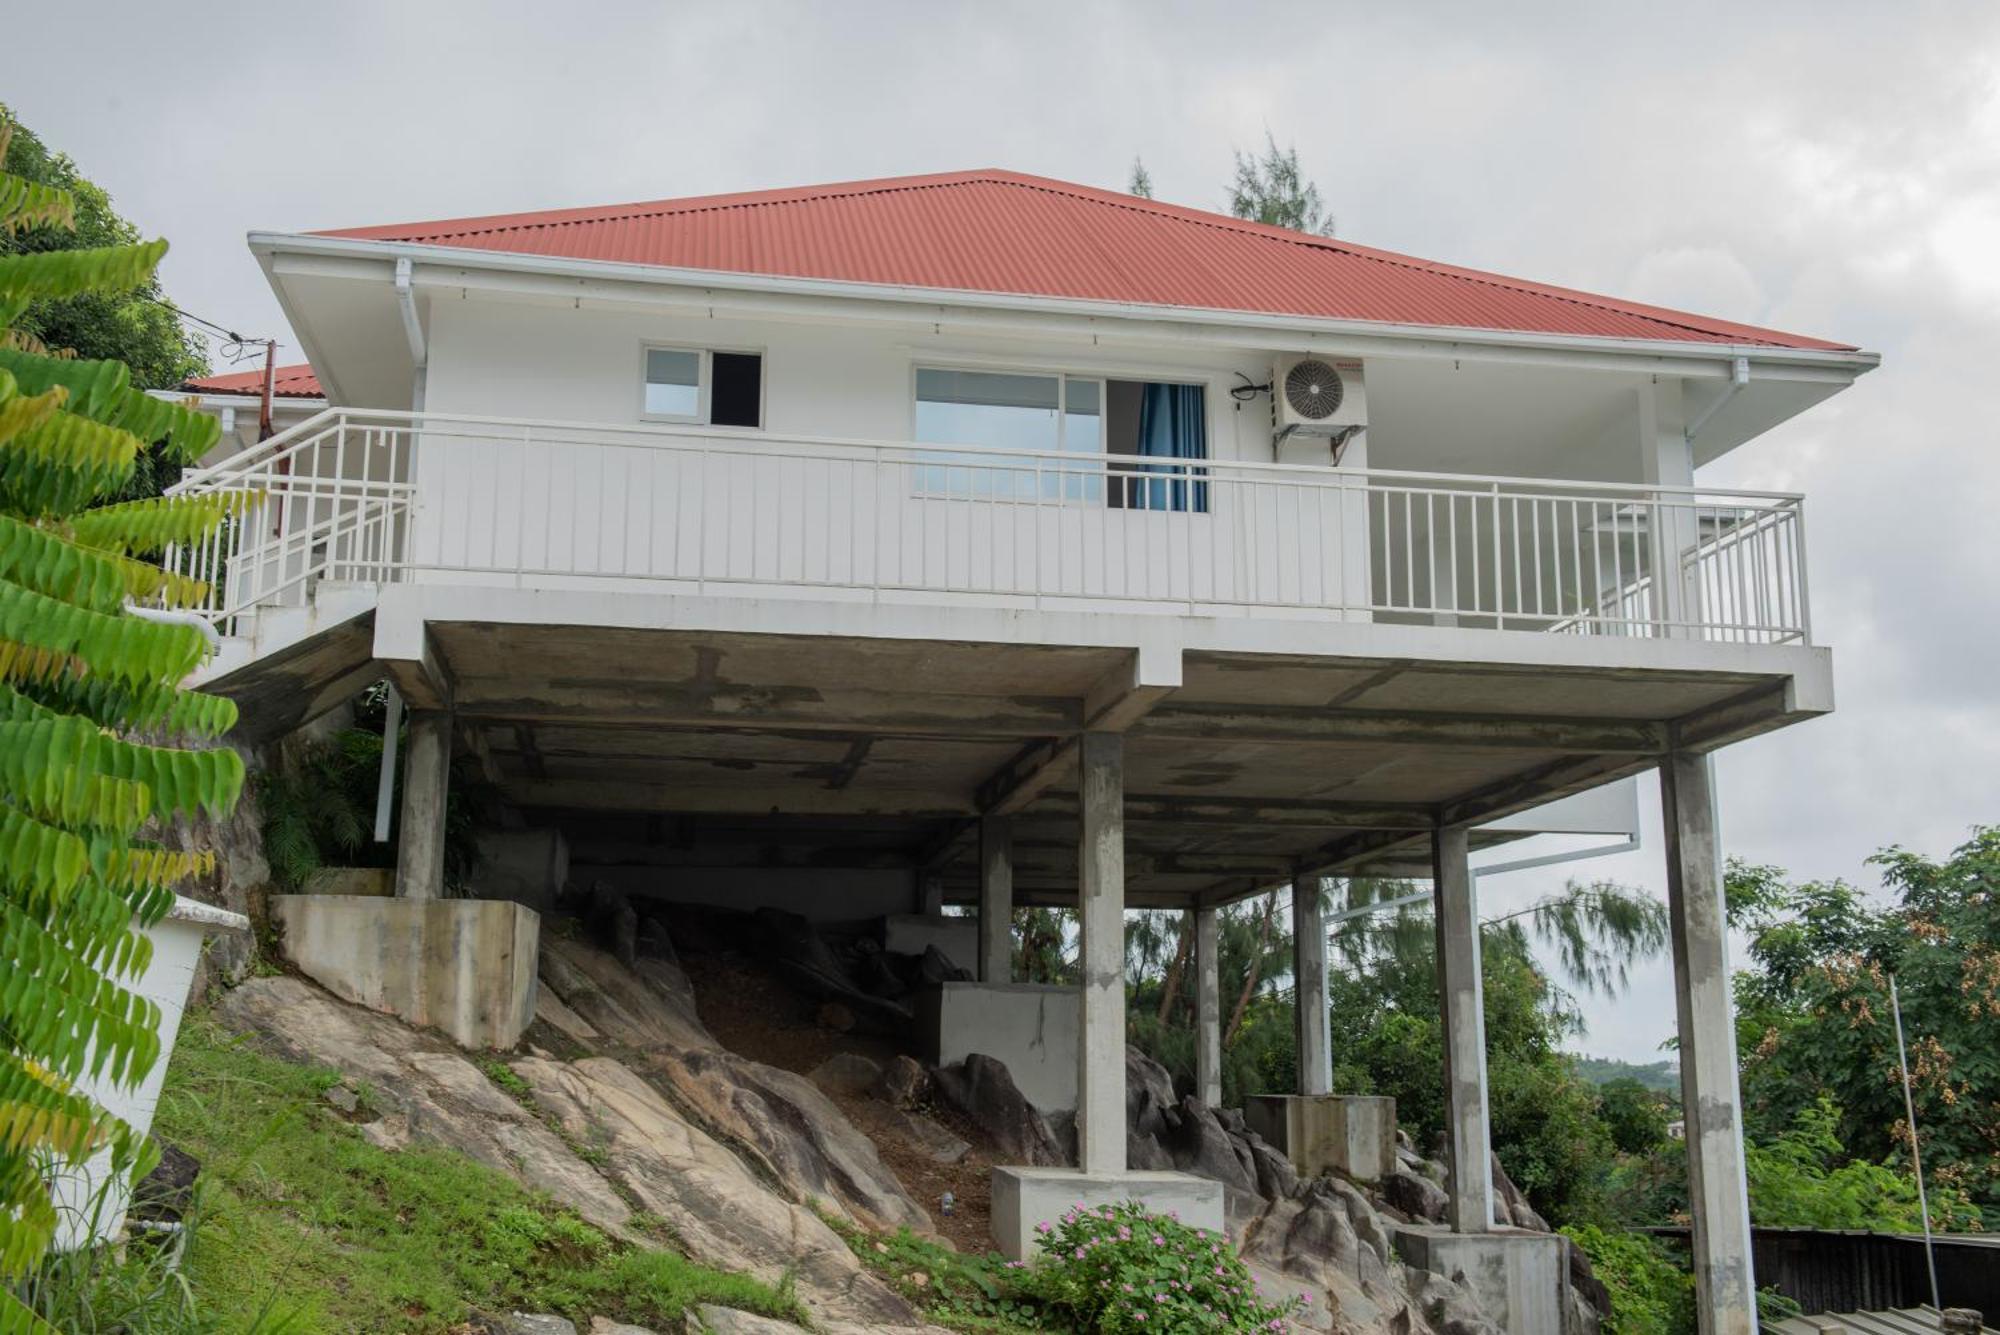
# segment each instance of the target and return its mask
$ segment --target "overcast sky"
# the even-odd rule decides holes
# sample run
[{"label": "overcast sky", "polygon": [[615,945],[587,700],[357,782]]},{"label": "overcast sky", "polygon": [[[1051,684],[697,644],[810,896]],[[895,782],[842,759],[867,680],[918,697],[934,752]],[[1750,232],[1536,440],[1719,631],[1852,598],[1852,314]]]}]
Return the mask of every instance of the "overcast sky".
[{"label": "overcast sky", "polygon": [[[1890,841],[1942,855],[1980,821],[2000,821],[2000,539],[2000,469],[1993,389],[2000,376],[2000,4],[1621,4],[952,4],[302,4],[78,3],[18,15],[0,62],[0,101],[83,167],[145,231],[171,239],[165,286],[184,308],[252,334],[289,335],[242,238],[249,229],[298,230],[995,166],[1121,189],[1139,154],[1164,200],[1221,209],[1233,148],[1293,142],[1348,238],[1391,249],[1858,343],[1884,354],[1884,369],[1703,473],[1709,483],[1806,490],[1815,637],[1835,649],[1838,714],[1724,752],[1719,770],[1727,851],[1809,876],[1873,880],[1861,860]],[[1586,1050],[1648,1061],[1673,1024],[1663,959],[1616,1003],[1594,1003]],[[1577,869],[1659,889],[1663,881],[1655,789],[1647,786],[1645,850]],[[1528,873],[1486,884],[1497,908],[1552,886]]]}]

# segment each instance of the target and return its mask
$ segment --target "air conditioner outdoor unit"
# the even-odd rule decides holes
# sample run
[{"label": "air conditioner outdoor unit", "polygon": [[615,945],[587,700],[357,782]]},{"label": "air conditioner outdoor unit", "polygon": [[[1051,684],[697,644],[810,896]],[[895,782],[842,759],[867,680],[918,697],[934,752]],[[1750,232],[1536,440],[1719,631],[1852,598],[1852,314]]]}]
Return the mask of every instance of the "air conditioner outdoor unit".
[{"label": "air conditioner outdoor unit", "polygon": [[1336,361],[1309,356],[1281,359],[1273,370],[1272,391],[1274,447],[1279,463],[1335,463],[1347,442],[1368,425],[1363,365],[1357,361]]}]

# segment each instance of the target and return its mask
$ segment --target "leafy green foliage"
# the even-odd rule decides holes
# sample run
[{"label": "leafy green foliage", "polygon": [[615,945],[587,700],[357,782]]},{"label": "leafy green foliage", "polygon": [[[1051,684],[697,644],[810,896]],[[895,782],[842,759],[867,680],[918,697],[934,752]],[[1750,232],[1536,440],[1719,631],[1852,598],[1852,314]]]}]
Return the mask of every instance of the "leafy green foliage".
[{"label": "leafy green foliage", "polygon": [[794,1297],[749,1278],[710,1270],[669,1252],[646,1250],[613,1238],[494,1169],[449,1151],[414,1147],[392,1152],[375,1146],[323,1099],[340,1073],[283,1062],[251,1050],[194,1015],[181,1032],[157,1117],[158,1132],[203,1163],[192,1226],[175,1291],[152,1297],[142,1287],[147,1275],[119,1272],[108,1249],[93,1274],[66,1274],[62,1259],[49,1258],[27,1289],[46,1313],[67,1318],[86,1303],[101,1313],[119,1313],[124,1324],[60,1321],[61,1330],[187,1335],[400,1333],[445,1335],[478,1310],[559,1311],[586,1328],[592,1315],[674,1330],[690,1306],[708,1302],[796,1321],[803,1315]]},{"label": "leafy green foliage", "polygon": [[1678,1099],[1680,1079],[1676,1062],[1666,1060],[1643,1064],[1610,1058],[1580,1056],[1574,1059],[1578,1076],[1601,1087],[1620,1080],[1631,1080],[1647,1090],[1665,1095],[1670,1099]]},{"label": "leafy green foliage", "polygon": [[1664,1146],[1668,1140],[1669,1105],[1664,1096],[1629,1077],[1621,1077],[1599,1086],[1598,1115],[1605,1125],[1613,1143],[1622,1154],[1642,1154]]},{"label": "leafy green foliage", "polygon": [[[1762,1226],[1818,1229],[1917,1232],[1924,1226],[1913,1173],[1849,1157],[1835,1130],[1841,1119],[1839,1108],[1823,1098],[1799,1114],[1792,1128],[1769,1142],[1746,1141],[1745,1152],[1753,1221]],[[1929,1202],[1934,1224],[1941,1229],[1978,1227],[1978,1215],[1960,1192],[1945,1182],[1933,1185]]]},{"label": "leafy green foliage", "polygon": [[1873,859],[1893,900],[1884,906],[1844,882],[1792,884],[1777,869],[1732,864],[1727,881],[1733,920],[1750,935],[1750,969],[1738,977],[1738,1036],[1748,1129],[1765,1144],[1791,1134],[1826,1099],[1839,1113],[1830,1133],[1846,1154],[1866,1164],[1908,1164],[1909,1144],[1889,995],[1890,975],[1898,980],[1924,1164],[1935,1194],[1960,1190],[1978,1207],[1988,1228],[2000,1227],[2000,1047],[1991,1038],[2000,1016],[2000,828],[1981,828],[1942,861],[1892,847]]},{"label": "leafy green foliage", "polygon": [[830,1213],[821,1217],[841,1236],[864,1264],[925,1313],[929,1320],[953,1329],[1007,1335],[1012,1332],[1060,1329],[1034,1298],[1019,1291],[1012,1266],[997,1251],[983,1254],[963,1253],[904,1228],[887,1235],[875,1236]]},{"label": "leafy green foliage", "polygon": [[1222,1235],[1181,1224],[1177,1219],[1150,1214],[1136,1201],[1121,1205],[1073,1209],[1057,1220],[1036,1225],[1043,1238],[1043,1254],[1018,1272],[1020,1287],[1081,1330],[1108,1333],[1284,1330],[1291,1305],[1262,1301],[1254,1279]]},{"label": "leafy green foliage", "polygon": [[1586,1253],[1597,1278],[1605,1285],[1611,1296],[1611,1308],[1604,1326],[1604,1335],[1691,1335],[1697,1329],[1692,1278],[1676,1256],[1663,1245],[1644,1234],[1610,1231],[1595,1225],[1587,1224],[1564,1227],[1561,1231]]},{"label": "leafy green foliage", "polygon": [[[71,350],[80,358],[129,366],[133,385],[142,390],[172,389],[210,369],[201,339],[189,333],[161,299],[161,290],[149,271],[141,282],[123,289],[107,288],[36,300],[27,310],[13,331],[47,347]],[[117,213],[105,191],[87,179],[67,155],[50,151],[33,132],[17,125],[0,167],[0,218],[13,220],[0,234],[0,255],[128,246],[142,241],[138,228]],[[129,495],[153,494],[172,480],[177,468],[158,451],[150,451],[142,457]],[[11,118],[0,105],[0,122]]]},{"label": "leafy green foliage", "polygon": [[[390,839],[379,843],[371,838],[381,761],[386,692],[374,686],[357,700],[356,726],[340,730],[327,739],[302,746],[259,776],[258,798],[265,854],[277,884],[296,892],[319,869],[336,866],[394,867],[401,807],[392,808]],[[454,892],[464,891],[480,861],[477,832],[482,814],[494,801],[494,791],[472,756],[455,757],[447,802],[445,829],[445,886]]]},{"label": "leafy green foliage", "polygon": [[[47,242],[51,227],[73,237],[91,210],[61,198],[61,184],[0,176],[0,391],[0,1282],[27,1274],[48,1246],[56,1221],[44,1174],[107,1148],[115,1172],[138,1171],[153,1159],[150,1145],[73,1085],[82,1076],[136,1084],[159,1058],[158,1010],[129,987],[151,960],[144,932],[172,907],[172,885],[204,862],[135,840],[140,823],[228,809],[240,792],[244,767],[235,752],[140,743],[120,735],[135,719],[212,726],[234,716],[225,704],[201,705],[178,686],[206,650],[198,630],[136,618],[124,609],[128,597],[191,597],[199,586],[148,576],[130,556],[156,549],[163,533],[185,540],[206,534],[230,507],[160,502],[92,509],[130,481],[136,459],[156,441],[176,461],[189,461],[216,441],[214,421],[144,395],[117,361],[64,359],[41,349],[53,327],[35,314],[146,288],[166,246],[122,234],[82,246]],[[0,1286],[0,1327],[31,1331],[51,1329]],[[0,116],[0,161],[13,162],[12,128]]]},{"label": "leafy green foliage", "polygon": [[1295,147],[1279,149],[1273,136],[1267,132],[1265,149],[1259,154],[1235,153],[1234,177],[1230,189],[1229,211],[1237,217],[1295,231],[1331,237],[1334,233],[1336,220],[1326,210],[1316,186],[1303,175]]}]

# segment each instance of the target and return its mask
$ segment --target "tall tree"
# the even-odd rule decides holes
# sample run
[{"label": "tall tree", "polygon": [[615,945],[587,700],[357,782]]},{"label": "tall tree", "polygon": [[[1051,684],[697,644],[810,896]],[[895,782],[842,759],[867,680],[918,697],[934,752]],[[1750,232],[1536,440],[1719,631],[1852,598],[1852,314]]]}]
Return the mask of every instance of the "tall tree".
[{"label": "tall tree", "polygon": [[[242,759],[229,748],[186,749],[159,743],[170,737],[217,738],[236,721],[233,703],[178,687],[207,650],[198,628],[135,617],[130,605],[184,606],[206,590],[143,559],[165,547],[202,540],[238,506],[226,498],[161,498],[105,505],[131,478],[137,458],[156,441],[177,461],[198,457],[219,436],[215,420],[143,393],[118,361],[52,355],[29,312],[87,296],[134,292],[151,283],[166,244],[119,241],[79,249],[18,244],[0,256],[0,980],[0,1315],[0,1329],[47,1331],[13,1296],[11,1281],[45,1252],[57,1222],[44,1174],[108,1148],[115,1172],[136,1172],[150,1156],[146,1141],[75,1086],[82,1075],[130,1086],[143,1079],[159,1055],[158,1008],[128,988],[150,962],[145,932],[171,908],[175,883],[213,863],[213,854],[179,854],[138,836],[142,826],[232,806],[243,782]],[[66,190],[0,173],[0,234],[18,238],[77,225],[78,200]],[[7,123],[0,120],[0,161],[8,160]]]},{"label": "tall tree", "polygon": [[[188,330],[165,300],[158,278],[153,276],[130,290],[88,290],[33,300],[13,326],[49,347],[67,349],[80,358],[118,362],[127,366],[134,387],[143,390],[171,389],[211,369],[204,340]],[[115,210],[106,191],[85,177],[70,155],[52,151],[32,132],[16,124],[0,169],[22,181],[66,193],[73,201],[73,226],[0,232],[0,255],[70,251],[134,245],[142,240],[139,229]],[[156,449],[142,454],[119,498],[134,499],[157,494],[178,478],[178,469]],[[11,121],[11,113],[0,103],[0,121]]]},{"label": "tall tree", "polygon": [[1316,186],[1303,175],[1295,147],[1280,149],[1268,131],[1265,149],[1257,155],[1236,151],[1234,177],[1230,189],[1230,212],[1237,217],[1295,231],[1330,237],[1334,235],[1336,219],[1327,211]]}]

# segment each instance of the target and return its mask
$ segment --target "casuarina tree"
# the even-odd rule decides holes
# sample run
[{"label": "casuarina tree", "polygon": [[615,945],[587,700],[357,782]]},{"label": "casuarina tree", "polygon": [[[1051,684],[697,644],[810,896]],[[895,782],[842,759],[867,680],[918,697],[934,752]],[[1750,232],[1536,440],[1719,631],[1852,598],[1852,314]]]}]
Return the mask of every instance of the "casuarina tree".
[{"label": "casuarina tree", "polygon": [[[13,246],[0,253],[0,822],[0,1330],[47,1330],[12,1295],[13,1282],[47,1250],[58,1219],[46,1185],[51,1172],[108,1150],[115,1172],[140,1172],[153,1156],[144,1138],[90,1099],[78,1080],[136,1085],[159,1057],[158,1010],[133,987],[151,959],[146,930],[169,911],[176,883],[210,866],[213,854],[169,851],[157,838],[168,823],[232,807],[244,779],[241,759],[228,747],[201,747],[234,725],[233,704],[179,686],[207,650],[199,627],[136,614],[132,608],[177,609],[203,596],[203,587],[148,560],[168,546],[201,541],[242,507],[230,497],[163,497],[107,504],[131,478],[137,459],[156,443],[178,462],[191,462],[218,439],[214,420],[136,389],[125,365],[50,349],[22,321],[36,304],[139,289],[151,282],[167,244],[120,241],[75,249]],[[62,188],[0,173],[0,235],[76,227],[76,200]],[[0,161],[4,161],[10,127],[0,121]]]}]

